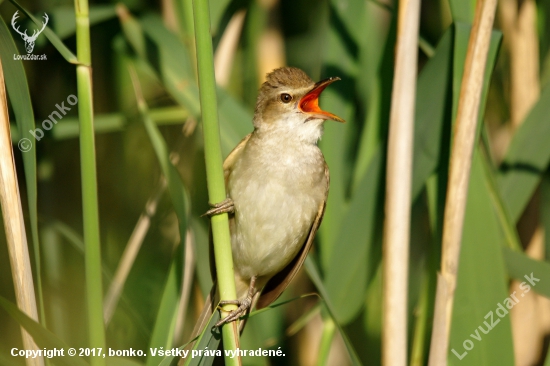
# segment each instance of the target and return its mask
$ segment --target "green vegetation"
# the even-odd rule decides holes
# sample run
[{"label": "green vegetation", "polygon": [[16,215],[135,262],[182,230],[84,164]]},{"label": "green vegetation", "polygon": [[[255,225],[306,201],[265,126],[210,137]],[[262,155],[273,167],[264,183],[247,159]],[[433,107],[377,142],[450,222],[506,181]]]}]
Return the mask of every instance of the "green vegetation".
[{"label": "green vegetation", "polygon": [[[300,67],[316,80],[335,75],[342,79],[323,92],[321,107],[346,119],[347,124],[326,123],[321,146],[332,175],[326,214],[304,269],[281,298],[268,309],[252,313],[239,343],[242,350],[280,350],[285,356],[243,356],[243,365],[379,365],[381,356],[383,298],[382,253],[388,124],[392,92],[397,7],[384,0],[227,0],[206,2],[126,0],[118,2],[74,1],[37,2],[12,0],[1,2],[0,55],[7,89],[13,147],[32,267],[39,319],[37,323],[17,310],[4,224],[0,230],[0,364],[23,365],[26,359],[10,355],[12,348],[23,348],[20,324],[32,335],[40,348],[68,347],[142,351],[146,354],[48,359],[48,365],[168,365],[176,360],[150,351],[187,345],[196,319],[212,284],[209,267],[209,219],[201,216],[213,202],[224,199],[220,162],[251,129],[256,92],[265,73],[283,64]],[[549,138],[550,134],[550,1],[519,0],[525,32],[520,32],[516,0],[511,11],[500,1],[487,58],[476,141],[473,154],[448,354],[448,365],[514,365],[514,357],[549,364],[543,345],[550,325],[527,316],[526,309],[545,318],[550,288],[550,222]],[[408,308],[409,365],[428,364],[451,148],[476,0],[424,0],[421,17],[414,133]],[[44,12],[49,16],[48,27],[37,37],[34,55],[46,55],[48,60],[14,60],[14,55],[26,55],[22,38],[9,26],[16,9],[21,30],[41,29]],[[220,340],[219,334],[207,332],[195,344],[195,350],[215,350]],[[516,290],[517,304],[501,317],[497,310]],[[219,272],[230,270],[231,264],[217,246]],[[44,123],[56,111],[63,115],[49,130]],[[33,144],[27,153],[17,148],[23,137]],[[212,357],[196,358],[192,364],[210,365]],[[71,93],[79,97],[76,106],[65,102]],[[490,311],[498,324],[487,331]],[[40,128],[45,135],[38,140],[29,132]],[[223,216],[216,223],[228,235]],[[531,285],[528,293],[515,280]],[[68,109],[61,112],[56,105],[63,101]]]}]

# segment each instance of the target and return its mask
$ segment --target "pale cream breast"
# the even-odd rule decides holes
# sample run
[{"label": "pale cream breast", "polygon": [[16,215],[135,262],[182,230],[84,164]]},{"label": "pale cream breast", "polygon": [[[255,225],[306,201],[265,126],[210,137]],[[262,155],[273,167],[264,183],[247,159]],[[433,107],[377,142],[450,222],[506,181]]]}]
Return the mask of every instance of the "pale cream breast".
[{"label": "pale cream breast", "polygon": [[234,266],[242,277],[247,278],[254,276],[272,276],[284,268],[295,256],[303,244],[320,206],[325,198],[327,184],[324,172],[324,159],[316,144],[293,143],[283,138],[262,140],[256,136],[252,136],[243,152],[235,164],[228,183],[229,195],[235,204],[235,221],[231,231]]}]

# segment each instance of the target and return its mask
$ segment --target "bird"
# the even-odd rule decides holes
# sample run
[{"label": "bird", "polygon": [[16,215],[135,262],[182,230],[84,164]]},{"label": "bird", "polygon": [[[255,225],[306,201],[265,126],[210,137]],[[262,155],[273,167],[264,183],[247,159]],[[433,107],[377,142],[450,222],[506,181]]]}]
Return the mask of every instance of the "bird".
[{"label": "bird", "polygon": [[277,299],[286,288],[301,267],[311,247],[325,210],[329,188],[329,170],[322,153],[317,144],[323,133],[323,125],[326,120],[345,122],[342,118],[319,108],[319,96],[326,87],[341,78],[331,77],[315,83],[302,69],[292,67],[281,67],[267,74],[266,80],[260,87],[253,118],[254,130],[235,147],[223,163],[227,199],[214,205],[205,215],[211,216],[228,212],[237,299],[217,303],[215,274],[213,270],[214,286],[194,332],[198,331],[217,306],[233,304],[238,306],[215,325],[219,326],[237,320],[248,312],[254,304],[257,309],[264,308]]}]

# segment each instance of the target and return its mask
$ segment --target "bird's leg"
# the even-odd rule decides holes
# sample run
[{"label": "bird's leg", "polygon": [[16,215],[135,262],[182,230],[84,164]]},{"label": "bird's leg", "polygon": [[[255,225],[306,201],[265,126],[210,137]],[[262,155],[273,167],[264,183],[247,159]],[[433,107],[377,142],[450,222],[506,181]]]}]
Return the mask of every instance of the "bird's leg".
[{"label": "bird's leg", "polygon": [[234,203],[232,199],[230,198],[226,198],[226,199],[220,202],[215,204],[209,203],[209,205],[213,208],[209,210],[204,214],[201,216],[208,216],[210,217],[218,214],[225,213],[234,213]]},{"label": "bird's leg", "polygon": [[215,326],[218,327],[230,322],[237,320],[241,316],[245,314],[251,307],[253,298],[257,291],[255,287],[256,277],[257,276],[253,276],[250,281],[249,289],[247,295],[244,299],[236,300],[232,300],[220,301],[219,307],[226,305],[238,305],[238,308],[232,311],[224,318],[217,322]]}]

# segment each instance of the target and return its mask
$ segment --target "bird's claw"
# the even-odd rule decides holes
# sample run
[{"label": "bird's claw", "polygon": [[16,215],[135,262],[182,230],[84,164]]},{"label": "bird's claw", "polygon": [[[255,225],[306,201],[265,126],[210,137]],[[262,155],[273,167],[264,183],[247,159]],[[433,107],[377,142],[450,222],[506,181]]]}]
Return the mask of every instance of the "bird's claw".
[{"label": "bird's claw", "polygon": [[234,203],[232,199],[230,198],[226,198],[226,199],[220,202],[215,204],[209,203],[209,204],[212,208],[202,215],[203,216],[209,216],[209,217],[220,214],[225,213],[234,213]]},{"label": "bird's claw", "polygon": [[238,319],[243,315],[245,315],[252,305],[253,299],[257,291],[255,285],[257,277],[253,276],[250,281],[250,283],[247,295],[244,299],[236,300],[228,300],[220,301],[218,308],[225,305],[238,305],[238,308],[232,311],[224,318],[217,322],[215,326],[219,327],[227,323],[232,322]]},{"label": "bird's claw", "polygon": [[252,302],[252,296],[248,296],[241,300],[233,300],[221,301],[217,307],[220,308],[225,305],[238,305],[238,308],[230,312],[227,316],[216,323],[214,326],[219,327],[227,323],[233,322],[238,319],[243,315],[245,315],[248,310],[251,306]]}]

